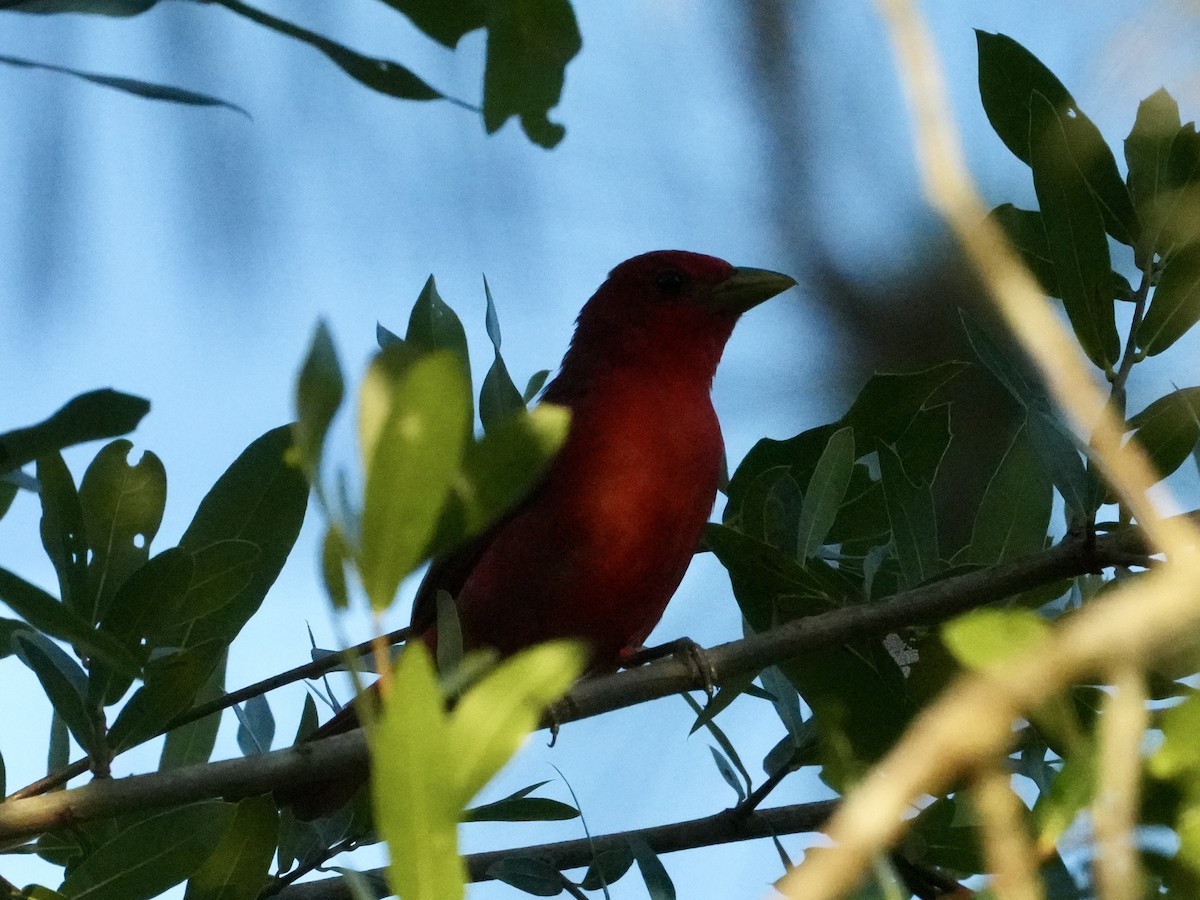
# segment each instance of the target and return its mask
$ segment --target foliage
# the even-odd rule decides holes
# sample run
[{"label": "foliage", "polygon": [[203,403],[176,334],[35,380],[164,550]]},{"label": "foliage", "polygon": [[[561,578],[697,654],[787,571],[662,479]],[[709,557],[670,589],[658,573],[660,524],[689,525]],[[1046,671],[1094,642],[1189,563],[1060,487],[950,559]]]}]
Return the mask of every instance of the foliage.
[{"label": "foliage", "polygon": [[[385,0],[386,4],[431,39],[452,51],[464,36],[481,29],[487,33],[487,48],[482,89],[482,107],[477,107],[439,91],[407,67],[395,61],[362,54],[330,38],[270,14],[240,0],[210,0],[217,5],[265,29],[311,47],[361,85],[387,96],[413,101],[442,100],[481,114],[487,134],[497,132],[510,118],[517,117],[530,141],[550,149],[565,137],[565,127],[549,119],[548,113],[560,100],[566,66],[581,49],[581,39],[570,0],[482,0],[460,3],[429,2],[425,0]],[[196,106],[219,106],[250,116],[241,106],[195,91],[124,77],[101,74],[0,54],[0,64],[64,74],[139,97]],[[0,10],[30,14],[82,13],[112,17],[133,17],[150,11],[160,0],[0,0]]]},{"label": "foliage", "polygon": [[[166,732],[161,770],[209,762],[229,649],[274,582],[296,538],[311,490],[325,521],[321,571],[332,604],[387,610],[401,581],[427,560],[477,534],[533,487],[570,426],[567,411],[545,404],[526,410],[546,373],[519,391],[503,359],[496,308],[485,282],[492,364],[476,396],[463,326],[430,279],[416,301],[403,338],[382,326],[357,396],[358,478],[325,458],[326,438],[345,402],[347,385],[329,329],[320,323],[296,381],[297,420],[255,439],[213,486],[175,546],[151,554],[166,500],[166,471],[152,452],[131,463],[129,433],[148,409],[145,401],[107,390],[79,396],[42,423],[0,435],[0,516],[22,488],[39,492],[42,542],[58,576],[58,596],[0,568],[1,650],[32,670],[55,713],[51,758],[59,768],[69,735],[87,756],[87,769],[105,776],[115,755]],[[703,544],[726,568],[749,639],[832,611],[902,609],[906,599],[969,572],[1012,585],[1004,599],[956,618],[915,615],[722,680],[705,707],[690,698],[719,774],[735,795],[729,820],[743,823],[789,773],[809,767],[840,797],[889,752],[924,709],[963,672],[994,673],[1121,583],[1143,580],[1157,561],[1128,553],[1016,580],[1054,544],[1090,546],[1137,531],[1131,512],[1115,502],[1088,455],[1088,440],[1061,420],[1039,376],[999,328],[975,315],[962,317],[973,360],[871,377],[838,421],[756,444],[731,476],[720,522],[709,525]],[[234,802],[215,798],[86,819],[43,832],[31,849],[65,870],[59,896],[148,898],[186,880],[187,899],[260,897],[378,835],[392,852],[387,884],[407,900],[461,896],[468,871],[456,848],[460,822],[574,820],[580,810],[526,788],[475,809],[467,806],[580,672],[579,653],[558,644],[533,648],[498,665],[439,646],[438,668],[421,645],[380,669],[385,701],[371,726],[373,821],[359,798],[316,822],[303,822],[264,793]],[[1126,387],[1139,362],[1170,349],[1200,318],[1200,138],[1163,89],[1143,101],[1124,147],[1125,170],[1061,81],[1014,39],[978,33],[980,97],[998,137],[1030,168],[1038,209],[1002,204],[991,212],[1047,295],[1058,300],[1095,377],[1110,384],[1112,403],[1165,480],[1200,453],[1200,387],[1181,387],[1126,416]],[[1109,799],[1101,745],[1116,713],[1106,672],[1097,672],[1015,719],[1004,774],[1023,776],[1014,830],[1028,839],[1049,897],[1092,896],[1099,844],[1075,838]],[[1135,824],[1146,893],[1193,896],[1200,881],[1200,764],[1194,636],[1178,634],[1135,698],[1153,736],[1136,727],[1132,764],[1142,789]],[[565,2],[446,5],[390,2],[446,47],[477,27],[490,30],[483,116],[490,131],[516,113],[532,138],[551,145],[562,135],[544,116],[556,100],[575,25]],[[921,808],[892,861],[880,860],[859,896],[889,896],[990,871],[979,797],[956,785]],[[515,849],[485,874],[537,896],[599,892],[636,869],[652,897],[675,896],[651,832],[634,832],[592,857],[576,882],[536,848]],[[950,391],[970,364],[992,375],[1008,395],[1006,433],[993,458],[956,461],[986,469],[977,491],[953,484],[954,510],[942,501],[958,416]],[[230,0],[223,6],[315,47],[360,81],[415,99],[441,95],[389,64],[371,69],[343,47]],[[778,719],[779,742],[754,772],[719,719],[732,703],[747,703]],[[264,688],[234,708],[243,754],[267,759],[276,729]],[[17,0],[7,7],[26,12],[143,13],[155,1]],[[532,56],[519,45],[527,15],[553,18],[557,37]],[[77,484],[60,453],[66,446],[108,437]],[[971,510],[970,534],[953,542],[948,516]],[[454,598],[439,599],[439,627],[453,634]],[[307,699],[297,743],[315,728],[316,709]],[[365,895],[371,878],[346,869],[349,889]]]}]

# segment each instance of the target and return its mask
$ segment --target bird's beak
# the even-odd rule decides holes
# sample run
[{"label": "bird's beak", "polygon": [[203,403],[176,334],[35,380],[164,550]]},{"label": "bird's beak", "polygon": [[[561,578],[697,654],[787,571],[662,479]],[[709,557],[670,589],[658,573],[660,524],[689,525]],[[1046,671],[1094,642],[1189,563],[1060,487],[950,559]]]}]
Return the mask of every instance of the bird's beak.
[{"label": "bird's beak", "polygon": [[796,285],[795,279],[783,274],[768,270],[745,267],[734,268],[733,274],[727,279],[714,287],[709,297],[708,305],[715,311],[740,314]]}]

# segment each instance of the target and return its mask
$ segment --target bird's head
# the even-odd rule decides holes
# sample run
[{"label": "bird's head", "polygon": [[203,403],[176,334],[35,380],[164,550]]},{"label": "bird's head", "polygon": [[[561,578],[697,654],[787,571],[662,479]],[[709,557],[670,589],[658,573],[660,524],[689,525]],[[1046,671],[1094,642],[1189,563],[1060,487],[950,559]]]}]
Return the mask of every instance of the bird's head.
[{"label": "bird's head", "polygon": [[653,251],[630,259],[617,266],[581,311],[571,349],[563,365],[563,374],[569,376],[574,368],[592,374],[595,366],[620,366],[641,371],[660,370],[692,374],[710,382],[724,347],[740,314],[796,284],[791,277],[767,270],[736,267],[717,257],[682,251]]}]

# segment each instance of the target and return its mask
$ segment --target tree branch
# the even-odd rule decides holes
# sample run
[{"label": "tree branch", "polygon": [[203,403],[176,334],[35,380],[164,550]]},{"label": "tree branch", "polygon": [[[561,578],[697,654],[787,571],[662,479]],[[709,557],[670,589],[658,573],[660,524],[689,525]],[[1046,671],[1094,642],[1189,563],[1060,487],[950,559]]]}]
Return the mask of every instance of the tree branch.
[{"label": "tree branch", "polygon": [[[819,830],[839,801],[823,801],[759,810],[747,816],[735,815],[731,809],[703,818],[631,831],[553,843],[472,854],[464,857],[470,882],[490,880],[489,869],[500,860],[511,857],[533,857],[544,860],[561,871],[588,866],[595,855],[608,850],[627,848],[627,836],[634,835],[642,837],[655,853],[665,853],[751,839]],[[275,895],[278,900],[353,900],[340,876],[292,885]],[[364,873],[370,878],[384,880],[387,870],[377,869]]]},{"label": "tree branch", "polygon": [[[776,629],[704,651],[718,682],[753,672],[811,650],[862,637],[884,635],[903,627],[935,623],[972,609],[1061,578],[1083,574],[1123,562],[1145,550],[1141,534],[1131,528],[1097,538],[1094,544],[1075,538],[1019,560],[946,579],[901,593],[879,603],[848,607],[790,622]],[[233,799],[326,781],[333,777],[362,777],[368,768],[366,743],[360,731],[265,754],[119,779],[97,779],[85,786],[38,797],[12,799],[0,804],[0,840],[30,836],[61,826],[100,819],[137,809],[164,807],[215,797]],[[582,681],[554,708],[547,725],[559,725],[681,692],[704,689],[702,677],[686,662],[672,657],[632,670]]]}]

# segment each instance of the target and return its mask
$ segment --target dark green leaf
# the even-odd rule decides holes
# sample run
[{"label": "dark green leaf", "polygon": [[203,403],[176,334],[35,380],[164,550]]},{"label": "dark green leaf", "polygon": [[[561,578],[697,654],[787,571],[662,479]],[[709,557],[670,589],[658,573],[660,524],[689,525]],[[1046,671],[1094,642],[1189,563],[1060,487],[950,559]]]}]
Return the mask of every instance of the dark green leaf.
[{"label": "dark green leaf", "polygon": [[0,618],[0,660],[13,653],[12,642],[13,636],[18,633],[33,633],[34,629],[26,623],[18,620]]},{"label": "dark green leaf", "polygon": [[49,635],[71,643],[81,652],[90,657],[101,659],[119,671],[130,676],[135,675],[141,666],[127,649],[109,635],[96,631],[86,622],[52,596],[7,570],[0,568],[0,600],[36,629]]},{"label": "dark green leaf", "polygon": [[710,746],[710,750],[719,773],[723,779],[736,793],[739,802],[745,799],[745,791],[735,772],[731,763],[716,747]]},{"label": "dark green leaf", "polygon": [[676,894],[672,881],[654,851],[638,833],[632,832],[625,837],[646,885],[650,900],[675,900]]},{"label": "dark green leaf", "polygon": [[1156,250],[1157,237],[1162,225],[1161,218],[1156,214],[1161,205],[1160,198],[1169,188],[1171,183],[1169,164],[1172,145],[1181,127],[1178,105],[1165,90],[1161,88],[1139,104],[1134,126],[1124,142],[1124,151],[1128,169],[1127,183],[1136,210],[1146,225],[1144,239],[1147,245],[1139,255],[1148,255]]},{"label": "dark green leaf", "polygon": [[448,48],[454,48],[464,34],[484,26],[486,3],[481,0],[463,0],[453,3],[446,3],[441,0],[382,0],[387,4],[406,15],[421,31]]},{"label": "dark green leaf", "polygon": [[348,75],[368,87],[385,95],[408,100],[428,100],[443,99],[444,95],[430,86],[406,67],[388,59],[371,57],[356,52],[321,35],[266,13],[237,0],[222,0],[222,6],[266,28],[311,46],[323,54]]},{"label": "dark green leaf", "polygon": [[777,666],[771,666],[761,672],[759,677],[765,690],[770,694],[772,703],[781,721],[784,725],[795,746],[799,746],[811,735],[802,715],[796,690]]},{"label": "dark green leaf", "polygon": [[75,397],[45,421],[30,427],[0,434],[0,473],[14,470],[37,458],[76,444],[126,433],[134,429],[143,416],[149,411],[149,401],[109,389],[103,389],[86,393]]},{"label": "dark green leaf", "polygon": [[861,449],[871,447],[875,439],[888,443],[896,442],[937,391],[966,368],[966,362],[950,361],[917,372],[876,374],[869,380],[840,424],[852,426],[855,430],[855,446]]},{"label": "dark green leaf", "polygon": [[326,433],[343,399],[344,383],[336,351],[326,322],[322,320],[318,325],[296,383],[296,397],[297,419],[295,423],[295,446],[302,468],[310,480],[317,481]]},{"label": "dark green leaf", "polygon": [[494,360],[482,384],[479,401],[480,418],[485,431],[489,431],[501,422],[525,408],[525,400],[510,376],[501,354],[501,334],[494,302],[486,278],[484,278],[486,304],[485,326],[494,349]]},{"label": "dark green leaf", "polygon": [[1030,146],[1034,183],[1064,305],[1078,340],[1090,359],[1102,369],[1110,369],[1119,357],[1120,348],[1111,293],[1111,267],[1103,215],[1076,160],[1072,158],[1071,131],[1079,127],[1079,121],[1065,116],[1042,94],[1035,92],[1030,102],[1030,134],[1036,136]]},{"label": "dark green leaf", "polygon": [[321,560],[323,581],[327,593],[335,609],[346,609],[349,604],[349,593],[346,578],[346,565],[348,560],[352,559],[353,553],[346,540],[342,530],[335,525],[330,525],[326,530],[322,545],[322,556]]},{"label": "dark green leaf", "polygon": [[208,858],[190,877],[184,900],[255,900],[266,882],[279,830],[279,813],[269,795],[244,799],[237,804],[230,822],[216,847]]},{"label": "dark green leaf", "polygon": [[843,427],[832,435],[816,465],[805,492],[800,510],[798,539],[796,546],[798,558],[802,560],[814,555],[822,546],[846,495],[850,481],[855,457],[853,428]]},{"label": "dark green leaf", "polygon": [[1036,169],[1037,142],[1043,133],[1035,111],[1034,97],[1040,94],[1061,119],[1069,121],[1063,158],[1072,160],[1081,179],[1103,215],[1104,228],[1118,240],[1132,246],[1138,236],[1140,226],[1126,187],[1117,169],[1115,159],[1096,126],[1084,115],[1062,83],[1033,54],[1008,36],[977,31],[980,95],[986,114],[996,132],[1015,155]]},{"label": "dark green leaf", "polygon": [[285,460],[292,441],[292,428],[286,425],[271,430],[250,444],[208,492],[179,543],[180,548],[195,554],[225,540],[247,541],[259,547],[253,577],[231,600],[212,613],[178,628],[175,638],[182,646],[193,646],[214,637],[229,643],[260,605],[267,591],[274,582],[296,539],[306,510],[308,486],[302,474]]},{"label": "dark green leaf", "polygon": [[239,748],[244,756],[259,755],[270,751],[275,731],[275,721],[268,702],[265,696],[259,695],[249,699],[244,706],[234,705],[233,710],[239,722],[239,726],[236,737]]},{"label": "dark green leaf", "polygon": [[14,473],[8,473],[0,477],[0,519],[6,514],[19,491],[19,485],[10,479]]},{"label": "dark green leaf", "polygon": [[1001,228],[1020,256],[1025,265],[1035,276],[1044,292],[1049,296],[1061,298],[1062,293],[1041,212],[1016,208],[1011,204],[1004,204],[993,209],[990,216]]},{"label": "dark green leaf", "polygon": [[388,329],[380,323],[377,322],[376,329],[376,337],[379,348],[382,349],[393,344],[403,344],[404,340]]},{"label": "dark green leaf", "polygon": [[1200,320],[1200,245],[1194,245],[1173,254],[1166,260],[1149,308],[1137,331],[1137,344],[1149,355],[1156,355],[1172,345]]},{"label": "dark green leaf", "polygon": [[149,9],[156,4],[159,0],[5,0],[0,6],[2,10],[36,14],[83,13],[123,17],[137,15]]},{"label": "dark green leaf", "polygon": [[[732,742],[714,720],[715,714],[707,716],[691,695],[685,692],[681,694],[683,698],[697,715],[700,722],[715,740],[723,753],[723,761],[729,765],[729,774],[734,775],[734,768],[744,781],[745,791],[749,791],[752,786],[752,780],[745,766],[741,760]],[[734,791],[742,791],[740,785]]]},{"label": "dark green leaf", "polygon": [[62,887],[62,893],[76,900],[148,900],[187,878],[200,867],[219,843],[233,817],[236,806],[219,801],[206,801],[174,809],[147,817],[119,831],[115,837],[98,848],[68,873]]},{"label": "dark green leaf", "polygon": [[210,615],[218,614],[245,590],[258,571],[260,560],[260,548],[254,541],[239,539],[227,539],[213,542],[192,552],[193,572],[188,589],[178,608],[169,610],[169,618],[176,623],[190,622]]},{"label": "dark green leaf", "polygon": [[548,861],[539,858],[514,856],[505,858],[488,867],[487,874],[493,878],[534,896],[552,897],[561,894],[564,886],[562,873]]},{"label": "dark green leaf", "polygon": [[998,468],[990,480],[976,516],[971,541],[964,561],[971,564],[991,565],[1009,561],[1044,548],[1052,504],[1052,485],[1029,438],[1026,428],[1022,425],[1015,434]]},{"label": "dark green leaf", "polygon": [[75,661],[45,636],[34,632],[18,632],[12,637],[14,653],[36,676],[56,712],[77,742],[90,756],[103,755],[104,742],[97,728],[97,715],[89,706],[87,700],[87,676]]},{"label": "dark green leaf", "polygon": [[192,583],[195,566],[193,555],[179,548],[171,548],[153,557],[128,577],[117,591],[101,621],[101,630],[130,643],[136,643],[142,639],[174,624],[173,616],[183,605],[183,601]]},{"label": "dark green leaf", "polygon": [[115,752],[127,749],[162,732],[168,723],[191,707],[199,691],[223,662],[226,644],[219,639],[212,639],[194,646],[155,658],[146,666],[145,683],[124,706],[109,731],[109,740]]},{"label": "dark green leaf", "polygon": [[903,850],[919,850],[918,861],[923,865],[934,866],[961,873],[974,873],[986,871],[980,850],[981,842],[981,829],[974,821],[973,813],[961,799],[942,797],[921,811],[912,825],[912,834]]},{"label": "dark green leaf", "polygon": [[1200,441],[1200,387],[1191,387],[1177,390],[1156,400],[1129,420],[1129,425],[1137,430],[1135,435],[1162,478],[1166,478],[1178,469],[1194,451]]},{"label": "dark green leaf", "polygon": [[488,43],[484,85],[484,124],[489,134],[495,132],[513,115],[519,116],[523,130],[534,143],[547,148],[555,146],[565,134],[563,126],[548,120],[548,111],[559,103],[566,66],[581,48],[581,37],[569,0],[513,0],[505,3],[488,3],[487,8]]},{"label": "dark green leaf", "polygon": [[633,863],[632,853],[625,847],[617,847],[599,852],[590,864],[580,885],[585,890],[599,890],[613,884],[625,875]]},{"label": "dark green leaf", "polygon": [[544,369],[536,372],[531,376],[523,393],[522,398],[525,404],[530,403],[542,389],[550,373],[549,370]]},{"label": "dark green leaf", "polygon": [[367,474],[361,529],[359,568],[364,589],[376,611],[387,608],[393,601],[400,581],[418,565],[430,541],[458,471],[467,434],[470,413],[469,384],[464,381],[460,360],[447,350],[414,357],[408,348],[393,347],[380,351],[370,367],[361,393],[360,436]]},{"label": "dark green leaf", "polygon": [[[468,344],[463,324],[450,306],[445,303],[438,292],[434,278],[431,274],[422,289],[410,314],[404,343],[420,351],[448,350],[452,352],[458,360],[467,386],[468,400],[472,391]],[[473,407],[468,419],[467,433],[473,433]]]},{"label": "dark green leaf", "polygon": [[[95,84],[143,98],[194,106],[223,107],[251,118],[246,110],[230,102],[190,90],[121,76],[105,75],[0,54],[0,63],[20,68],[31,69],[67,75]],[[115,1],[105,5],[114,6]],[[119,5],[129,6],[128,2]]]},{"label": "dark green leaf", "polygon": [[877,447],[883,488],[892,534],[893,542],[903,575],[904,588],[912,588],[937,574],[941,566],[938,550],[937,529],[932,493],[928,483],[914,484],[908,478],[901,460],[892,447],[880,443]]},{"label": "dark green leaf", "polygon": [[470,808],[464,812],[464,820],[469,822],[492,821],[512,822],[517,821],[557,821],[578,818],[580,814],[576,808],[568,804],[548,798],[522,796],[524,797],[512,797]]},{"label": "dark green leaf", "polygon": [[[172,730],[166,736],[160,757],[159,770],[166,770],[183,766],[208,762],[214,750],[222,713],[217,712]],[[224,661],[222,660],[213,670],[208,679],[195,696],[193,705],[207,702],[224,694]]]},{"label": "dark green leaf", "polygon": [[136,464],[130,466],[127,459],[133,443],[121,438],[104,447],[89,466],[78,489],[86,537],[91,554],[89,565],[86,604],[75,604],[77,611],[86,618],[97,622],[105,611],[111,598],[128,576],[148,560],[150,545],[161,523],[167,489],[165,468],[157,456],[147,450]]},{"label": "dark green leaf", "polygon": [[57,573],[61,596],[65,606],[78,610],[86,605],[88,548],[83,521],[83,511],[73,479],[61,455],[55,452],[39,458],[36,470],[39,484],[42,515],[40,522],[40,532],[42,544]]},{"label": "dark green leaf", "polygon": [[316,704],[313,695],[310,693],[306,695],[293,745],[301,743],[307,739],[319,726],[319,722]]}]

